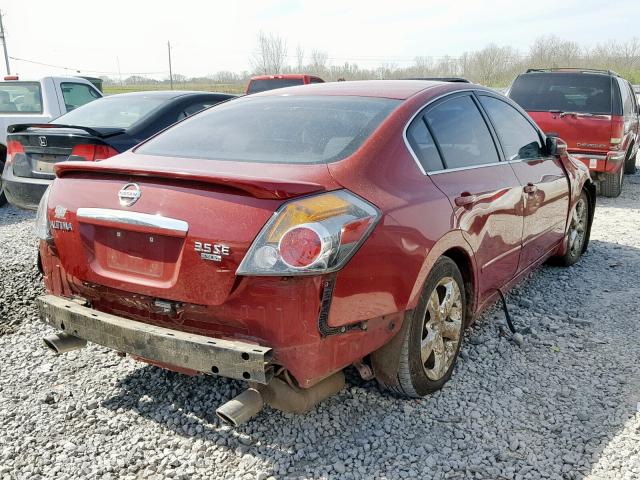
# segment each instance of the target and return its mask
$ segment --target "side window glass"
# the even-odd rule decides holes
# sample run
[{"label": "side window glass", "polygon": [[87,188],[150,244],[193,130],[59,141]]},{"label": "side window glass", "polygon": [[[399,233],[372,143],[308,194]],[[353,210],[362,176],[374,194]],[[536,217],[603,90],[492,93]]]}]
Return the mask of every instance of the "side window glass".
[{"label": "side window glass", "polygon": [[98,93],[92,88],[85,84],[71,83],[61,83],[62,94],[67,111],[70,111],[76,108],[92,101],[100,97]]},{"label": "side window glass", "polygon": [[428,110],[424,116],[433,135],[441,151],[446,168],[457,168],[482,165],[499,162],[499,158],[492,138],[488,128],[479,110],[470,96],[462,96],[447,100]]},{"label": "side window glass", "polygon": [[324,83],[324,81],[319,78],[315,77],[311,77],[310,79],[310,83]]},{"label": "side window glass", "polygon": [[538,132],[517,110],[507,103],[493,97],[485,96],[480,96],[480,100],[492,122],[502,145],[507,160],[514,160],[539,158],[545,155]]},{"label": "side window glass", "polygon": [[623,114],[626,115],[631,114],[633,110],[633,105],[630,93],[627,86],[623,80],[617,78],[620,91],[622,101],[623,109]]},{"label": "side window glass", "polygon": [[427,172],[441,170],[444,168],[442,161],[430,133],[427,128],[421,115],[419,115],[411,124],[407,130],[407,139],[412,149],[425,171]]},{"label": "side window glass", "polygon": [[179,113],[176,121],[179,121],[203,110],[214,105],[217,102],[209,103],[198,102],[193,104],[189,105],[183,110]]}]

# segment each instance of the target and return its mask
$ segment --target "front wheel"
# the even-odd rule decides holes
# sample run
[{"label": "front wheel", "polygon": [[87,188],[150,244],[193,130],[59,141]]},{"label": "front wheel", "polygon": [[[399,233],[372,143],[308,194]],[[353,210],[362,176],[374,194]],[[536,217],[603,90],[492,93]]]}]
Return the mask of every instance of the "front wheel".
[{"label": "front wheel", "polygon": [[588,241],[590,208],[586,193],[583,190],[572,212],[570,219],[569,226],[567,230],[567,250],[564,255],[558,258],[559,263],[563,266],[570,266],[576,263],[586,248],[586,242]]},{"label": "front wheel", "polygon": [[459,352],[463,334],[464,319],[466,308],[466,301],[463,280],[457,265],[449,257],[442,257],[437,261],[428,277],[420,300],[410,319],[410,323],[404,331],[404,337],[399,345],[399,360],[392,384],[386,383],[389,389],[399,394],[409,397],[419,397],[440,389],[450,378]]}]

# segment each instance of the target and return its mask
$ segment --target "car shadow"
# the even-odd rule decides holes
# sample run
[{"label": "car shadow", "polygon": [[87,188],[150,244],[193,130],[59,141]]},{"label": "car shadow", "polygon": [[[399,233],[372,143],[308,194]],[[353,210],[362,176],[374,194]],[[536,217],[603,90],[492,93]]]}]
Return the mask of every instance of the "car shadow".
[{"label": "car shadow", "polygon": [[[377,465],[376,477],[393,477],[401,470],[425,477],[439,471],[463,477],[502,478],[504,468],[530,477],[582,478],[600,468],[600,462],[616,444],[627,422],[634,417],[640,389],[640,330],[632,327],[639,319],[636,306],[627,301],[629,295],[640,295],[636,272],[640,271],[640,249],[596,240],[580,262],[567,270],[545,265],[519,284],[507,297],[510,312],[524,337],[524,345],[518,346],[507,333],[501,310],[494,306],[468,330],[460,358],[451,381],[440,391],[421,399],[401,399],[380,390],[374,381],[362,381],[353,368],[347,371],[347,388],[304,415],[290,415],[267,408],[250,422],[233,430],[216,419],[215,408],[244,389],[243,383],[221,378],[189,377],[150,366],[139,367],[118,381],[115,394],[102,402],[110,410],[127,409],[173,430],[177,435],[210,443],[237,457],[242,472],[242,461],[266,463],[275,475],[299,476],[330,475],[335,461],[347,462],[348,468],[364,468],[371,475],[371,465]],[[410,450],[399,446],[414,445]]]},{"label": "car shadow", "polygon": [[4,204],[6,205],[0,207],[0,225],[7,226],[15,224],[22,223],[26,221],[31,221],[35,220],[36,211],[33,211],[20,209],[8,203]]}]

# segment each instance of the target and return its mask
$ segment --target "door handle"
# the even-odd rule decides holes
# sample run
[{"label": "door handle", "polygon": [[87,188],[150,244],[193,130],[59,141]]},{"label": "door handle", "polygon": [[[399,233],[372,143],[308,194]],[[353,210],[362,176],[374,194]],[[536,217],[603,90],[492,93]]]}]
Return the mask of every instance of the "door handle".
[{"label": "door handle", "polygon": [[528,183],[523,189],[525,193],[530,194],[532,194],[536,192],[537,191],[537,187],[532,183]]},{"label": "door handle", "polygon": [[455,198],[455,204],[458,206],[464,206],[471,205],[477,201],[477,196],[465,192],[465,193],[461,194],[461,196]]}]

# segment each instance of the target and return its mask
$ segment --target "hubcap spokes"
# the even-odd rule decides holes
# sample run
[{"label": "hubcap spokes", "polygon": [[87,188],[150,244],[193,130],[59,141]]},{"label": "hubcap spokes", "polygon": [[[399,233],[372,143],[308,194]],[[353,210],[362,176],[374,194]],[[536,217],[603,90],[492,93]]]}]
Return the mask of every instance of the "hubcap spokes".
[{"label": "hubcap spokes", "polygon": [[569,247],[572,254],[579,253],[582,249],[584,242],[587,221],[586,217],[587,210],[585,201],[581,198],[576,205],[572,215],[569,231]]},{"label": "hubcap spokes", "polygon": [[463,313],[462,308],[462,300],[458,284],[450,277],[445,277],[436,285],[429,298],[422,332],[421,351],[421,360],[427,377],[435,381],[441,379],[449,369],[454,359],[460,339]]}]

